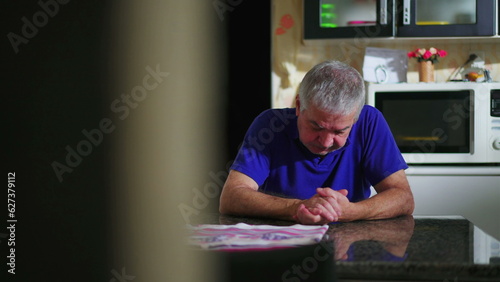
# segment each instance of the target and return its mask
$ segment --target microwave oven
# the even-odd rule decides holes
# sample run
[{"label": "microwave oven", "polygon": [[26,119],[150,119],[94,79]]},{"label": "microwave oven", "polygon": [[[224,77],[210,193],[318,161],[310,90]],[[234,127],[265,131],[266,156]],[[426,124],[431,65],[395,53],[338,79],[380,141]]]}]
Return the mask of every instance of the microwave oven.
[{"label": "microwave oven", "polygon": [[500,83],[450,82],[445,83],[410,83],[382,84],[368,83],[367,88],[367,104],[373,106],[381,111],[387,122],[398,146],[404,158],[408,164],[440,164],[444,165],[461,164],[500,165]]}]

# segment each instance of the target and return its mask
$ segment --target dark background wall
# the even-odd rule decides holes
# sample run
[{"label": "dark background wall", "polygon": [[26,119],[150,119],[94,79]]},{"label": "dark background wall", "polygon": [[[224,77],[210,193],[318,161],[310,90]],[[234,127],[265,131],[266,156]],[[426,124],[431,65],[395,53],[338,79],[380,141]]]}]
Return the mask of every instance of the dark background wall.
[{"label": "dark background wall", "polygon": [[[57,4],[47,7],[51,15],[36,1],[23,1],[7,0],[0,3],[1,33],[2,100],[4,106],[2,112],[3,131],[2,138],[4,176],[9,172],[16,172],[16,270],[17,274],[4,281],[108,281],[113,278],[111,270],[121,271],[120,265],[115,265],[112,259],[109,204],[114,200],[109,179],[111,159],[109,138],[104,137],[99,144],[86,149],[89,154],[79,159],[72,156],[69,160],[77,164],[77,170],[68,165],[68,155],[71,149],[76,151],[82,140],[88,140],[82,132],[97,128],[102,118],[109,114],[111,83],[109,61],[109,28],[114,2],[98,0],[78,1],[43,1]],[[220,24],[226,32],[227,42],[221,47],[227,50],[227,90],[224,94],[226,104],[227,163],[234,158],[247,128],[256,115],[270,106],[270,1],[241,1]],[[5,274],[6,256],[9,251],[6,231],[7,207],[4,203],[0,219],[0,233],[1,275]],[[58,178],[53,166],[55,161],[70,170],[61,174],[64,180]],[[13,48],[12,33],[17,35],[16,40],[24,40],[17,47]],[[7,195],[4,191],[2,198],[5,204]],[[213,168],[217,171],[224,168]]]},{"label": "dark background wall", "polygon": [[244,1],[232,12],[228,14],[227,26],[228,34],[228,116],[228,123],[227,129],[229,145],[229,158],[234,157],[248,127],[257,114],[271,106],[271,5],[270,1]]},{"label": "dark background wall", "polygon": [[[109,1],[71,1],[64,5],[54,1],[55,5],[47,6],[52,16],[36,1],[3,1],[0,8],[2,21],[1,30],[2,61],[3,131],[3,175],[14,171],[16,175],[15,199],[16,237],[16,275],[1,281],[60,281],[83,277],[90,279],[101,277],[104,282],[110,275],[111,266],[107,256],[108,231],[107,204],[109,200],[107,178],[108,173],[107,140],[103,140],[89,155],[80,161],[77,169],[70,173],[63,174],[64,178],[60,183],[51,165],[55,161],[64,164],[67,153],[66,145],[76,150],[77,143],[84,139],[81,130],[86,129],[91,130],[103,116],[107,100],[106,55],[106,32]],[[6,239],[0,237],[1,261],[1,275],[6,274],[6,257],[10,248]],[[2,204],[1,225],[6,224],[7,204]],[[23,41],[15,49],[8,35]],[[2,203],[7,203],[6,188],[2,194]],[[6,229],[2,228],[0,233],[5,233]]]}]

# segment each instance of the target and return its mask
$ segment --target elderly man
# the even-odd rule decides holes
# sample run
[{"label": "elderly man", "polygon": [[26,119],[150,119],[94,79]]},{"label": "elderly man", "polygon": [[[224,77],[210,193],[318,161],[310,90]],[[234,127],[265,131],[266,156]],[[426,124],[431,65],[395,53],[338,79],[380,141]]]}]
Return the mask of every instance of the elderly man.
[{"label": "elderly man", "polygon": [[[306,74],[300,86],[295,108],[266,110],[257,117],[247,131],[243,144],[232,166],[222,191],[219,208],[221,213],[226,214],[275,218],[296,221],[303,224],[324,224],[329,222],[380,219],[412,214],[414,207],[413,196],[405,174],[407,166],[381,113],[376,109],[365,104],[365,91],[363,78],[354,68],[337,61],[326,61],[315,66]],[[370,198],[370,186],[378,193]]]}]

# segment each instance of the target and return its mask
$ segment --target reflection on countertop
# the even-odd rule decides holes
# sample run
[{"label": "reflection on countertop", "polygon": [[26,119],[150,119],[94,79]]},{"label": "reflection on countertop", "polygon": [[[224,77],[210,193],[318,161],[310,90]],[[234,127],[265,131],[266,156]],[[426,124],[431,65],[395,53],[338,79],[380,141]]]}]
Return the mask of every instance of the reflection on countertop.
[{"label": "reflection on countertop", "polygon": [[343,261],[356,261],[360,262],[373,261],[403,261],[407,259],[407,248],[414,231],[415,222],[412,216],[407,216],[394,219],[371,221],[363,221],[352,223],[331,224],[327,236],[326,240],[333,240],[335,246],[336,260]]},{"label": "reflection on countertop", "polygon": [[[485,233],[465,218],[457,216],[441,217],[421,217],[406,216],[391,219],[342,223],[331,223],[323,240],[332,241],[335,249],[335,271],[338,279],[391,280],[437,281],[500,281],[500,245],[499,241]],[[228,225],[242,222],[248,224],[291,225],[295,222],[259,218],[238,217],[215,214],[205,214],[196,218],[191,224],[221,224]]]},{"label": "reflection on countertop", "polygon": [[352,223],[332,224],[329,234],[333,233],[333,238],[338,253],[340,248],[346,248],[341,242],[347,237],[344,229],[348,229],[352,232],[358,234],[355,239],[351,239],[346,256],[340,258],[337,262],[337,274],[341,277],[347,278],[386,279],[406,279],[432,281],[500,281],[499,242],[476,227],[467,219],[460,217],[401,217],[399,218],[372,222],[368,221]]}]

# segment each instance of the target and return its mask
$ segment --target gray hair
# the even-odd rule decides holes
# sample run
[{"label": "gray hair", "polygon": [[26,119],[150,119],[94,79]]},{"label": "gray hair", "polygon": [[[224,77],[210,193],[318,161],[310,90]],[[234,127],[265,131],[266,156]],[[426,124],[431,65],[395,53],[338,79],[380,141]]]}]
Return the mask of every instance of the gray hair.
[{"label": "gray hair", "polygon": [[357,70],[347,64],[337,61],[325,61],[315,66],[307,72],[299,87],[300,109],[302,111],[306,109],[311,103],[319,109],[333,114],[348,115],[357,110],[355,117],[357,120],[365,102],[365,86],[363,78]]}]

